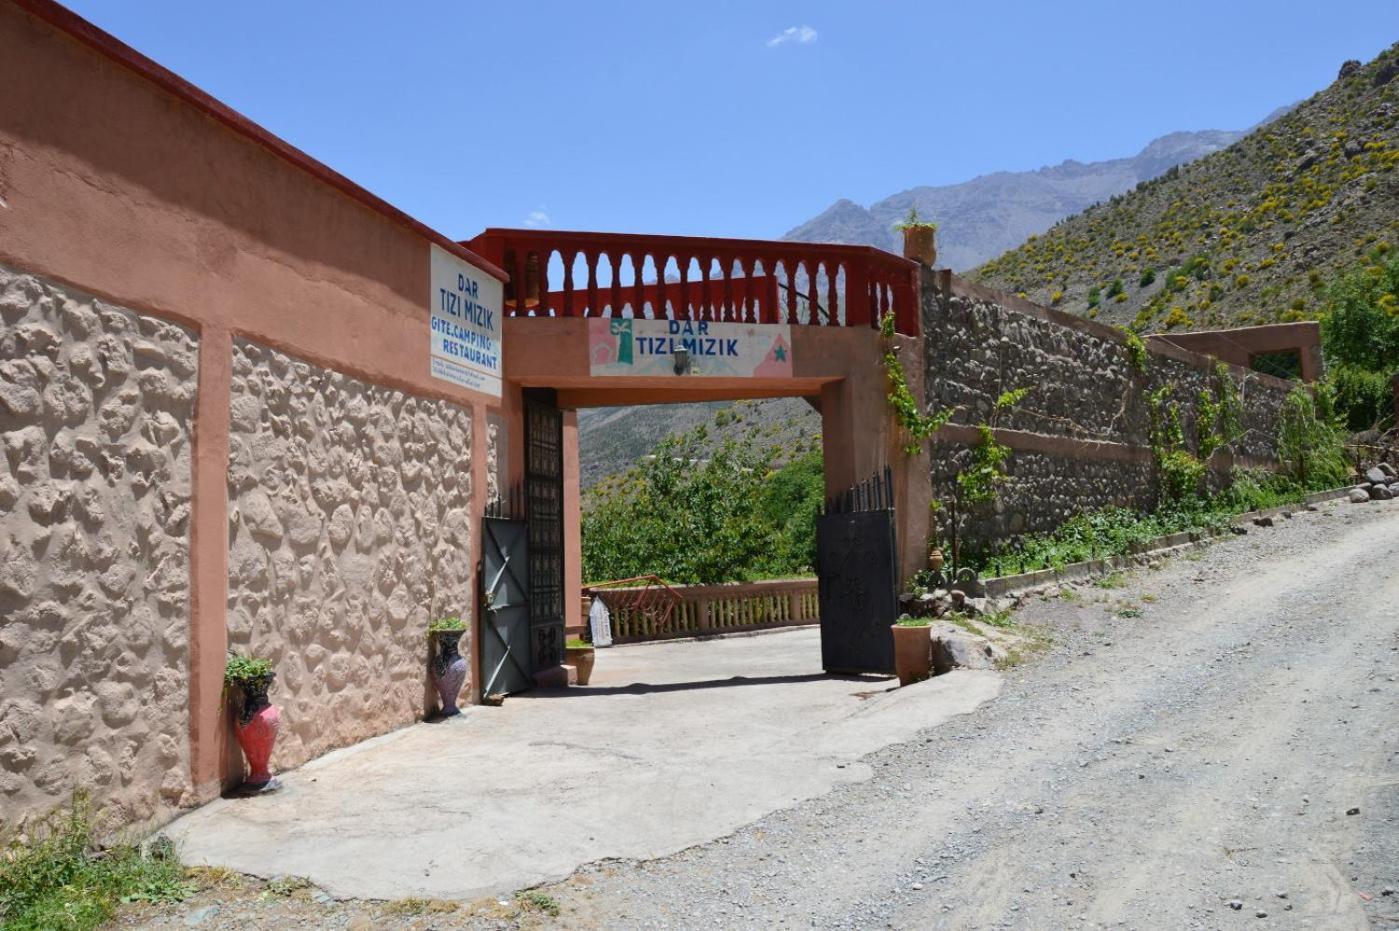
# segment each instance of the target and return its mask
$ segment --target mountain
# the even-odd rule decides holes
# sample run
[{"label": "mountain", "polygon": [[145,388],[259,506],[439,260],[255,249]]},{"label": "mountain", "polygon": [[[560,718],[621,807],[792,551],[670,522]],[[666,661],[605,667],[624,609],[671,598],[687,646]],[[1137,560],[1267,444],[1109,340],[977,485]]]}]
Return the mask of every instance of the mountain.
[{"label": "mountain", "polygon": [[[1092,163],[1069,161],[1033,172],[999,172],[956,185],[915,188],[887,198],[867,209],[844,198],[783,237],[793,241],[863,243],[898,252],[893,224],[916,205],[920,214],[939,221],[940,262],[956,269],[969,268],[1020,243],[1076,211],[1124,191],[1175,166],[1223,148],[1243,136],[1243,132],[1206,131],[1172,133],[1155,140],[1131,158]],[[773,441],[820,435],[820,417],[800,399],[778,399],[769,401],[591,409],[579,412],[581,479],[586,488],[605,476],[624,470],[667,435],[680,433],[718,417],[727,424],[773,431]],[[713,431],[728,436],[735,427]]]},{"label": "mountain", "polygon": [[716,444],[726,439],[757,442],[764,446],[775,446],[794,455],[819,442],[821,423],[819,415],[801,398],[780,398],[757,401],[720,402],[583,409],[579,411],[580,482],[585,489],[609,475],[625,470],[667,436],[688,432],[702,424],[707,426],[707,437]]},{"label": "mountain", "polygon": [[998,172],[953,185],[916,187],[887,197],[866,209],[843,198],[816,217],[789,231],[783,238],[791,241],[867,244],[898,253],[900,247],[894,225],[915,206],[920,216],[939,222],[939,264],[959,271],[973,267],[1021,244],[1030,236],[1044,232],[1057,222],[1176,167],[1222,149],[1243,137],[1247,131],[1174,132],[1154,140],[1134,156],[1091,163],[1067,160],[1057,165],[1024,172]]},{"label": "mountain", "polygon": [[1072,217],[976,269],[972,277],[990,286],[1025,294],[1030,300],[1145,331],[1236,326],[1313,317],[1319,308],[1321,291],[1342,271],[1399,243],[1399,50],[1398,43],[1366,65],[1347,61],[1334,83],[1285,114],[1217,152],[1178,167]]}]

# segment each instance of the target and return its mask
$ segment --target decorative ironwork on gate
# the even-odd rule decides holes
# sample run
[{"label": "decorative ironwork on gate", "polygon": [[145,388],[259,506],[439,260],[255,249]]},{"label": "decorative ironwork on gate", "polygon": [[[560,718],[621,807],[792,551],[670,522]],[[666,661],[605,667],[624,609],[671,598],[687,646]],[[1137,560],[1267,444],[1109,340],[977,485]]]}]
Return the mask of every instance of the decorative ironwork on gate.
[{"label": "decorative ironwork on gate", "polygon": [[853,513],[867,511],[888,510],[892,511],[894,507],[892,471],[888,465],[865,480],[857,483],[845,491],[827,499],[825,506],[825,513],[830,514]]},{"label": "decorative ironwork on gate", "polygon": [[562,413],[549,401],[537,397],[526,400],[525,490],[528,531],[530,620],[532,660],[535,672],[561,664],[564,655],[563,472]]},{"label": "decorative ironwork on gate", "polygon": [[533,684],[530,657],[529,593],[527,579],[528,550],[526,525],[522,520],[490,515],[483,520],[481,573],[482,615],[480,654],[483,680],[482,697],[526,690]]},{"label": "decorative ironwork on gate", "polygon": [[898,615],[897,578],[892,471],[887,467],[826,502],[826,512],[817,521],[817,561],[823,668],[830,672],[887,673],[893,669],[893,641],[890,627]]}]

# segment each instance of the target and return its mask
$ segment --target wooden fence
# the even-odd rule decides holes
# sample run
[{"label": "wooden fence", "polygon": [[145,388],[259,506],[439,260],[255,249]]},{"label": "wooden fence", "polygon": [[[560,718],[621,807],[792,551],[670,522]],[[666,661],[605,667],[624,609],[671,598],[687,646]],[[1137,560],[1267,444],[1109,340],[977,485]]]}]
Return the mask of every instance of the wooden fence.
[{"label": "wooden fence", "polygon": [[585,589],[585,595],[601,597],[609,610],[614,643],[629,643],[813,624],[819,621],[818,583],[815,578],[718,585],[638,586]]}]

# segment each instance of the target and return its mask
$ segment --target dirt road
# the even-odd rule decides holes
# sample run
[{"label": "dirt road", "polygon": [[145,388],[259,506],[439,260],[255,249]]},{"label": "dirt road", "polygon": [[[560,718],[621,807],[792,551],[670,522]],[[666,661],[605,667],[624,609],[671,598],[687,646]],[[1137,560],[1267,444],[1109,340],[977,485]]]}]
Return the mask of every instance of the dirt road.
[{"label": "dirt road", "polygon": [[765,819],[721,841],[656,862],[596,865],[554,889],[569,927],[1064,928],[1399,928],[1399,561],[1399,505],[1335,505],[1127,576],[1118,587],[1086,586],[1022,608],[1020,622],[1045,626],[1056,640],[1051,654],[1012,671],[999,699],[921,739],[874,754],[875,778]]},{"label": "dirt road", "polygon": [[952,928],[1336,929],[1399,926],[1399,504],[1332,505],[1127,575],[1029,602],[1016,617],[1053,638],[1050,651],[1008,672],[1000,697],[973,712],[863,758],[874,775],[764,818],[731,835],[659,860],[600,862],[536,893],[544,911],[507,900],[439,911],[429,903],[338,902],[310,888],[286,895],[275,884],[207,891],[193,902],[125,915],[125,927],[518,928]]}]

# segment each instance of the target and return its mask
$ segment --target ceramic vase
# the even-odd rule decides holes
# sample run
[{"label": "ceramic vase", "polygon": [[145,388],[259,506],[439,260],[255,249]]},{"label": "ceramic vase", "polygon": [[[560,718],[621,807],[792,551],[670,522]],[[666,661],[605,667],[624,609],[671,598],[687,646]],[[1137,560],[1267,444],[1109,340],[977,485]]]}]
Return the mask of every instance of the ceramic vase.
[{"label": "ceramic vase", "polygon": [[458,643],[464,631],[458,630],[434,631],[435,648],[432,663],[432,678],[440,699],[442,716],[451,716],[459,713],[457,699],[467,674],[467,663],[458,651]]},{"label": "ceramic vase", "polygon": [[280,724],[280,709],[269,702],[268,693],[275,678],[275,673],[256,678],[242,680],[238,683],[242,694],[242,701],[234,725],[235,737],[247,760],[248,772],[244,786],[256,790],[276,789],[279,784],[270,773],[269,762]]}]

